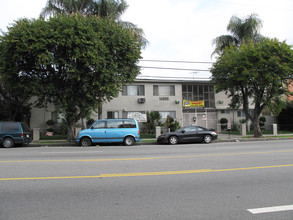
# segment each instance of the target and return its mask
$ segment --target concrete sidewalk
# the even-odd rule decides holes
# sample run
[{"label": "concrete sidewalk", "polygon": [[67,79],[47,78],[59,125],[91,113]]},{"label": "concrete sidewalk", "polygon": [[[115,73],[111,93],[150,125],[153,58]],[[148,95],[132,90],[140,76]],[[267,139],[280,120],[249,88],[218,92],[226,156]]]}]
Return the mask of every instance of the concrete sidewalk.
[{"label": "concrete sidewalk", "polygon": [[[259,138],[255,138],[251,135],[243,136],[240,135],[218,134],[218,139],[214,142],[234,142],[255,141],[259,141],[278,140],[289,139],[293,139],[293,134],[280,134],[275,136],[273,135],[263,135],[265,136]],[[37,147],[43,147],[58,146],[62,147],[69,146],[80,146],[76,144],[68,142],[65,140],[38,140],[40,141],[35,141],[31,142],[28,146]],[[136,145],[150,145],[157,144],[155,139],[141,139],[144,141],[138,142],[137,141]],[[145,140],[149,140],[145,142],[144,143]],[[287,136],[292,136],[290,137]]]},{"label": "concrete sidewalk", "polygon": [[[218,140],[217,138],[216,142],[232,142],[249,141],[261,141],[274,140],[289,139],[293,139],[293,133],[291,134],[281,134],[275,135],[271,134],[267,135],[263,135],[262,137],[258,138],[253,137],[253,135],[248,135],[244,136],[240,135],[218,134]],[[292,137],[287,137],[290,136]]]}]

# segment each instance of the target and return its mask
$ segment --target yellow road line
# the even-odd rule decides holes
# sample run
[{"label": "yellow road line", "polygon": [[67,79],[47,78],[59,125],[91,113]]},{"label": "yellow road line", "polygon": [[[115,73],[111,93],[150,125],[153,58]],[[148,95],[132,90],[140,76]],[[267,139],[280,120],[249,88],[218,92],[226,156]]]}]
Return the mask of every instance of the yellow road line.
[{"label": "yellow road line", "polygon": [[293,152],[293,150],[287,150],[283,151],[271,151],[257,152],[239,153],[219,154],[198,155],[180,156],[159,157],[133,158],[120,158],[114,159],[116,158],[104,159],[75,159],[69,160],[71,159],[65,160],[67,159],[55,160],[18,160],[4,161],[0,161],[0,163],[27,163],[48,162],[97,162],[118,161],[125,161],[146,160],[167,159],[189,158],[208,157],[228,156],[249,155],[269,154],[280,153],[289,153]]},{"label": "yellow road line", "polygon": [[25,180],[42,180],[63,179],[75,179],[96,178],[103,178],[124,177],[128,177],[149,176],[154,176],[171,175],[186,174],[207,173],[218,172],[235,171],[252,170],[261,169],[278,168],[289,167],[293,167],[293,164],[288,164],[286,165],[282,165],[264,166],[256,167],[236,168],[220,169],[214,170],[210,169],[190,170],[171,171],[151,172],[128,173],[120,173],[106,174],[102,174],[94,176],[80,176],[48,177],[33,177],[11,178],[0,178],[0,181]]}]

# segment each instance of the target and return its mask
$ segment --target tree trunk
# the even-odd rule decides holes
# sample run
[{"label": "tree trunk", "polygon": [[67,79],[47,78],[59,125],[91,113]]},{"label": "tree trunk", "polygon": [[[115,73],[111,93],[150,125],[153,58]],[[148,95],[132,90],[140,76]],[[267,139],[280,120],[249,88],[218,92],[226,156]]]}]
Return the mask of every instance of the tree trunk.
[{"label": "tree trunk", "polygon": [[68,142],[74,142],[75,140],[75,135],[74,131],[75,127],[75,123],[69,120],[67,122],[68,126],[68,130],[67,135],[68,133],[68,139],[67,137]]},{"label": "tree trunk", "polygon": [[253,123],[254,127],[254,137],[258,137],[257,138],[262,136],[262,133],[259,122],[259,117],[258,117],[256,118],[255,118]]},{"label": "tree trunk", "polygon": [[98,107],[98,119],[102,119],[103,104],[102,98],[100,95],[98,98],[99,102]]}]

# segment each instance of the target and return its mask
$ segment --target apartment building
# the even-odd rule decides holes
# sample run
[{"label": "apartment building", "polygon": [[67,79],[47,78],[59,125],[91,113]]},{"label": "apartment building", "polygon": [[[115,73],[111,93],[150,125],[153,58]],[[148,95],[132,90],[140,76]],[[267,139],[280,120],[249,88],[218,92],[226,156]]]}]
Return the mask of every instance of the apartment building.
[{"label": "apartment building", "polygon": [[[131,114],[138,112],[144,114],[147,112],[156,111],[160,113],[163,122],[168,115],[177,120],[181,126],[196,125],[211,128],[220,129],[219,122],[220,118],[227,118],[231,124],[239,124],[240,119],[244,119],[245,115],[242,109],[238,109],[234,111],[229,108],[230,100],[224,92],[216,93],[214,87],[209,78],[187,79],[154,78],[149,79],[137,78],[134,83],[124,86],[118,97],[108,102],[103,104],[102,118],[126,118]],[[32,109],[31,128],[46,128],[46,121],[50,119],[57,120],[57,116],[54,110],[54,106],[50,105],[47,109]],[[91,118],[97,119],[99,114],[93,113]],[[271,116],[269,120],[274,120]],[[249,108],[253,109],[252,104]]]}]

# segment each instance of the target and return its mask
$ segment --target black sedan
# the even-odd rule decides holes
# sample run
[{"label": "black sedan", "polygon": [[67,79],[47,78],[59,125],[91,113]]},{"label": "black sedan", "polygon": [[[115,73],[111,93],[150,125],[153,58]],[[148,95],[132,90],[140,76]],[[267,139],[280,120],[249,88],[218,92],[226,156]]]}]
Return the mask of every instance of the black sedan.
[{"label": "black sedan", "polygon": [[217,139],[217,134],[215,130],[213,129],[207,129],[202,127],[196,126],[187,126],[189,127],[184,127],[175,131],[176,132],[171,132],[161,135],[157,138],[157,143],[167,143],[171,144],[196,142],[200,142],[209,143],[212,141]]}]

